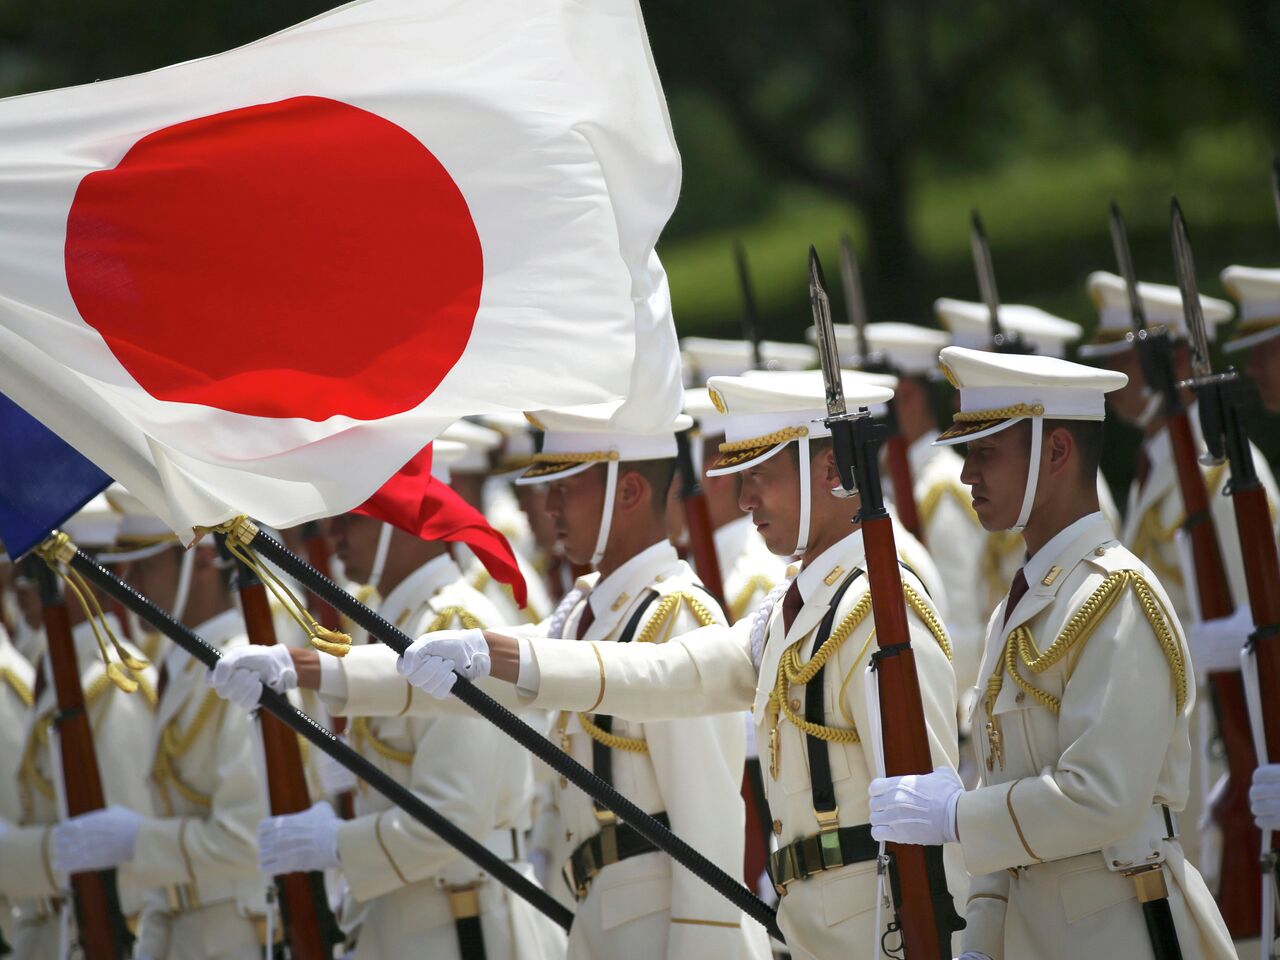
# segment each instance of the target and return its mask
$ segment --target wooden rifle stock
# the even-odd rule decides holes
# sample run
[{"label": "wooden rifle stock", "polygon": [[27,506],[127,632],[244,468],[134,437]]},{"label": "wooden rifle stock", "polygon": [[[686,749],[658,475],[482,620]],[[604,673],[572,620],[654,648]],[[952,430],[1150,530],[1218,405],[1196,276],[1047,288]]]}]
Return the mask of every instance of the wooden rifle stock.
[{"label": "wooden rifle stock", "polygon": [[682,431],[677,436],[677,462],[680,478],[680,497],[685,517],[690,546],[698,576],[706,590],[728,615],[724,594],[723,581],[706,497],[701,488],[692,457],[689,431]]},{"label": "wooden rifle stock", "polygon": [[[1256,762],[1242,677],[1236,670],[1209,673],[1216,718],[1225,750],[1227,765],[1227,786],[1212,807],[1212,815],[1221,830],[1223,840],[1217,900],[1225,922],[1235,938],[1258,936],[1261,924],[1260,904],[1255,894],[1260,884],[1259,850],[1261,838],[1249,810],[1248,792]],[[1198,453],[1187,412],[1180,411],[1169,416],[1168,426],[1186,519],[1185,528],[1191,540],[1197,592],[1201,617],[1206,620],[1227,617],[1235,610],[1221,552],[1209,507],[1208,493],[1198,460]]]},{"label": "wooden rifle stock", "polygon": [[894,502],[899,518],[906,529],[921,542],[925,543],[925,532],[915,496],[913,480],[908,455],[908,446],[905,438],[899,430],[889,436],[885,444],[885,458],[893,488]]},{"label": "wooden rifle stock", "polygon": [[[66,603],[61,595],[53,571],[42,562],[31,562],[41,592],[47,643],[47,655],[58,706],[55,719],[67,816],[72,817],[105,808],[106,804]],[[115,869],[72,874],[69,879],[74,902],[79,940],[86,960],[122,960],[130,955],[133,938],[128,928],[119,903]]]},{"label": "wooden rifle stock", "polygon": [[[343,938],[329,908],[321,873],[298,872],[275,877],[291,960],[329,960],[332,956],[332,946]],[[278,816],[304,812],[311,804],[297,735],[274,715],[259,710],[259,720],[265,757],[270,814]],[[237,561],[237,586],[250,643],[272,647],[276,642],[271,610],[264,586],[251,570]]]}]

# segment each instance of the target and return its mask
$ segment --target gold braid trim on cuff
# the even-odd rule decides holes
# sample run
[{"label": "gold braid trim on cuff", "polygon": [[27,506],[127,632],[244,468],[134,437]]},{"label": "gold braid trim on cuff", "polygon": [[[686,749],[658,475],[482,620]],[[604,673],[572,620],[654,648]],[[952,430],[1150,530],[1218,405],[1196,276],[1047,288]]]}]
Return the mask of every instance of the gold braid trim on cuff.
[{"label": "gold braid trim on cuff", "polygon": [[[665,634],[658,640],[659,632],[668,631],[675,621],[675,615],[682,604],[686,604],[701,627],[721,622],[709,608],[693,595],[681,592],[675,592],[661,597],[654,606],[654,610],[634,640],[638,643],[662,643],[670,638]],[[607,732],[594,723],[589,712],[579,712],[578,717],[584,731],[594,740],[611,749],[640,753],[648,753],[648,743],[642,738],[630,738]]]},{"label": "gold braid trim on cuff", "polygon": [[1043,404],[1038,403],[1032,404],[1021,403],[1000,408],[972,411],[961,411],[953,414],[953,421],[958,423],[1000,420],[1018,418],[1043,416],[1045,411]]},{"label": "gold braid trim on cuff", "polygon": [[721,443],[718,448],[720,453],[729,453],[771,446],[807,437],[809,433],[808,427],[787,427],[760,437]]},{"label": "gold braid trim on cuff", "polygon": [[1062,706],[1059,698],[1035,686],[1023,677],[1019,669],[1020,664],[1033,674],[1040,674],[1060,662],[1074,646],[1084,644],[1118,601],[1126,588],[1132,589],[1142,611],[1153,631],[1170,667],[1177,711],[1184,709],[1188,694],[1186,667],[1180,646],[1170,626],[1170,617],[1158,597],[1137,570],[1121,570],[1110,574],[1070,618],[1060,633],[1045,651],[1039,651],[1030,630],[1023,624],[1010,633],[996,669],[986,684],[983,705],[988,717],[998,733],[999,722],[993,711],[1007,672],[1016,685],[1052,713],[1057,714]]}]

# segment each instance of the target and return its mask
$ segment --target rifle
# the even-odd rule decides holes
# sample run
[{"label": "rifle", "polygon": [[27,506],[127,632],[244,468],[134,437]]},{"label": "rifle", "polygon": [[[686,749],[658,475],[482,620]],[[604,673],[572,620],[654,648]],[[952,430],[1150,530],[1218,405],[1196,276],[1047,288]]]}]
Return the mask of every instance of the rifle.
[{"label": "rifle", "polygon": [[709,510],[692,458],[690,435],[694,427],[676,433],[677,447],[677,461],[681,484],[679,493],[684,511],[690,546],[699,578],[707,591],[723,610],[727,610],[724,595],[724,588]]},{"label": "rifle", "polygon": [[1005,331],[999,319],[999,298],[990,248],[984,225],[979,213],[975,208],[971,215],[971,229],[970,233],[971,249],[981,296],[988,309],[991,334],[992,350],[998,353],[1015,354],[1029,354],[1035,352],[1017,333]]},{"label": "rifle", "polygon": [[[1240,672],[1215,671],[1209,674],[1219,728],[1227,759],[1227,786],[1211,809],[1224,837],[1217,900],[1225,922],[1235,938],[1258,937],[1261,919],[1258,899],[1250,893],[1260,886],[1260,867],[1256,853],[1262,841],[1249,810],[1248,791],[1257,761],[1253,746],[1247,702]],[[1208,495],[1186,409],[1179,402],[1168,424],[1186,517],[1184,527],[1191,539],[1200,612],[1205,620],[1228,617],[1235,608],[1208,502]],[[1185,222],[1176,198],[1171,203],[1171,231],[1174,260],[1189,332],[1198,328],[1203,338],[1204,323]],[[1192,351],[1194,378],[1212,398],[1207,344],[1201,343]],[[1212,432],[1221,443],[1222,426],[1211,423],[1205,435],[1206,445]],[[1263,515],[1268,532],[1271,528],[1264,496]],[[1168,391],[1175,396],[1167,404],[1176,403],[1176,387]],[[1220,416],[1220,411],[1209,410],[1208,417]],[[1207,411],[1201,410],[1202,424]]]},{"label": "rifle", "polygon": [[[322,874],[316,871],[277,876],[275,880],[291,960],[327,960],[333,955],[333,946],[343,941],[344,937],[329,907]],[[297,735],[273,715],[258,713],[264,751],[270,813],[277,816],[303,812],[311,806]],[[277,643],[270,606],[264,586],[255,571],[237,559],[233,568],[233,585],[238,594],[250,644],[272,646]],[[223,537],[218,537],[218,546],[224,560],[232,560]]]},{"label": "rifle", "polygon": [[[908,531],[923,543],[925,539],[925,532],[916,501],[906,439],[902,433],[898,418],[895,398],[887,403],[885,455],[900,520]],[[858,352],[857,367],[866,372],[900,376],[883,352],[872,352],[866,333],[867,317],[858,264],[848,235],[843,233],[840,239],[841,251],[841,272],[847,316],[855,334]]]},{"label": "rifle", "polygon": [[767,368],[762,356],[759,313],[744,248],[740,240],[734,243],[734,252],[738,278],[743,300],[743,312],[740,318],[743,339],[751,345],[752,355],[752,369],[762,370]]},{"label": "rifle", "polygon": [[[809,249],[810,298],[826,390],[827,419],[842,486],[834,495],[861,498],[859,516],[866,552],[866,566],[878,649],[871,659],[877,678],[886,776],[927,773],[933,770],[920,688],[910,638],[892,523],[883,501],[876,450],[887,432],[884,424],[875,422],[866,409],[847,412],[834,331],[821,266],[813,246]],[[895,881],[893,887],[905,954],[911,960],[950,959],[952,933],[965,925],[956,912],[947,886],[940,847],[890,844],[888,854]]]},{"label": "rifle", "polygon": [[[264,688],[259,706],[361,779],[525,901],[567,931],[572,924],[573,914],[536,884],[428,805],[417,793],[413,793],[290,703],[285,695]],[[221,653],[72,544],[65,535],[55,532],[38,548],[121,603],[184,650],[210,671],[221,659]]]},{"label": "rifle", "polygon": [[[103,809],[106,805],[67,607],[53,570],[45,563],[31,559],[29,569],[41,596],[47,641],[47,652],[58,708],[53,722],[57,735],[66,814],[68,818]],[[86,960],[122,960],[131,955],[133,940],[119,903],[116,869],[77,873],[69,877],[81,949]]]}]

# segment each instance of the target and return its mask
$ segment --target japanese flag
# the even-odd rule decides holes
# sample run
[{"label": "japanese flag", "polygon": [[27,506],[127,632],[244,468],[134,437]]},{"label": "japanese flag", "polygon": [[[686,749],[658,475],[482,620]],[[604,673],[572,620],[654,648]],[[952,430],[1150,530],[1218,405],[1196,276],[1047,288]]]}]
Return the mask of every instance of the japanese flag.
[{"label": "japanese flag", "polygon": [[653,248],[679,194],[679,160],[636,0],[360,0],[236,51],[132,77],[0,101],[0,389],[146,502],[181,535],[245,512],[281,528],[358,506],[446,425],[463,414],[631,398],[619,416],[638,427],[672,420],[680,404],[678,360],[665,276]]}]

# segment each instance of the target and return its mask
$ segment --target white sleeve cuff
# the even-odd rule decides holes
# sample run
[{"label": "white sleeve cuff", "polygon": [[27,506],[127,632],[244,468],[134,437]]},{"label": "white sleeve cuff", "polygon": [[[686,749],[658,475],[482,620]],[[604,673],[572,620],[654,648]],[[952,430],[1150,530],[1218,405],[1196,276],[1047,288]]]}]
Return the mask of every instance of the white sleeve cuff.
[{"label": "white sleeve cuff", "polygon": [[517,640],[519,644],[519,667],[516,685],[517,691],[521,696],[531,698],[536,697],[540,687],[540,673],[536,657],[527,638],[521,637]]},{"label": "white sleeve cuff", "polygon": [[347,698],[348,688],[347,679],[340,658],[322,654],[319,658],[320,664],[320,678],[318,691],[322,696],[343,702]]}]

